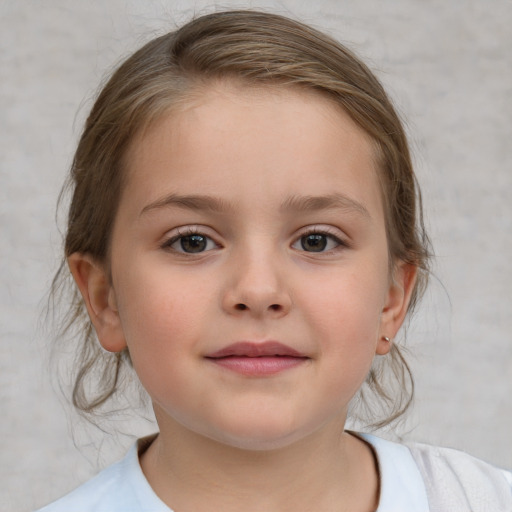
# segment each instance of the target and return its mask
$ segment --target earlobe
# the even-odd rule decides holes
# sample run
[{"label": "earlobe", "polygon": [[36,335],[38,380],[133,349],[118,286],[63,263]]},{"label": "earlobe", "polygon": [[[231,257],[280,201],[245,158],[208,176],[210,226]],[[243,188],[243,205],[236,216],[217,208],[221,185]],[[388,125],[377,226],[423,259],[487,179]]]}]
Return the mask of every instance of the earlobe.
[{"label": "earlobe", "polygon": [[104,267],[87,254],[74,253],[68,257],[68,265],[75,281],[83,297],[89,316],[97,334],[99,340],[104,349],[111,352],[119,352],[126,348],[126,344],[117,308],[115,293]]},{"label": "earlobe", "polygon": [[390,283],[385,303],[381,315],[380,330],[380,334],[376,350],[377,355],[385,355],[390,351],[392,342],[404,321],[416,282],[417,274],[417,266],[403,262],[400,262],[396,265],[392,281]]}]

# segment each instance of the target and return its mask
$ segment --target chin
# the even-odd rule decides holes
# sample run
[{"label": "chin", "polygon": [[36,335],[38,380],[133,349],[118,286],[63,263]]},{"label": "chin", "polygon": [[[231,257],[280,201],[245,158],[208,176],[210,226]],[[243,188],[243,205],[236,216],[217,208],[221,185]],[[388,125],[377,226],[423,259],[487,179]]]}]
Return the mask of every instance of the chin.
[{"label": "chin", "polygon": [[246,437],[237,437],[231,436],[216,440],[223,444],[239,450],[250,451],[258,451],[260,452],[277,450],[285,448],[291,445],[298,440],[300,436],[296,438],[288,436],[280,437],[273,437],[263,436]]},{"label": "chin", "polygon": [[251,451],[268,451],[281,449],[291,445],[309,434],[295,428],[285,427],[282,425],[258,425],[252,424],[243,426],[238,425],[237,428],[224,428],[214,433],[210,432],[206,435],[211,439],[223,444],[237,449]]}]

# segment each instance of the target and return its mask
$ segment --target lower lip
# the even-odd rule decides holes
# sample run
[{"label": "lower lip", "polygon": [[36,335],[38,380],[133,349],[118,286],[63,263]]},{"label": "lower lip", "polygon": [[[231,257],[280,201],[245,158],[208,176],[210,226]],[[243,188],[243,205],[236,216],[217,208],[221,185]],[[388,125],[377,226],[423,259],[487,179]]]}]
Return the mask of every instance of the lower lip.
[{"label": "lower lip", "polygon": [[308,358],[285,356],[266,356],[258,357],[228,356],[230,357],[215,358],[209,359],[214,363],[219,366],[240,374],[248,376],[262,376],[273,375],[297,367],[305,362]]}]

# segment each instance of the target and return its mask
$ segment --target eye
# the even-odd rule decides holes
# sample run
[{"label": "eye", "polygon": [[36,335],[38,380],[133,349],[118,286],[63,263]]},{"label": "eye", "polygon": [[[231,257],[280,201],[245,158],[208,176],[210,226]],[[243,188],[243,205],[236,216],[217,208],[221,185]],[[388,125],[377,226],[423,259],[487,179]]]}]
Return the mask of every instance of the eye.
[{"label": "eye", "polygon": [[314,252],[319,253],[334,250],[340,246],[347,246],[344,242],[332,234],[318,231],[314,231],[305,234],[298,239],[291,247],[308,252]]},{"label": "eye", "polygon": [[195,232],[180,234],[170,239],[163,244],[162,248],[172,250],[180,253],[195,254],[205,252],[217,248],[218,246],[211,238],[203,234]]}]

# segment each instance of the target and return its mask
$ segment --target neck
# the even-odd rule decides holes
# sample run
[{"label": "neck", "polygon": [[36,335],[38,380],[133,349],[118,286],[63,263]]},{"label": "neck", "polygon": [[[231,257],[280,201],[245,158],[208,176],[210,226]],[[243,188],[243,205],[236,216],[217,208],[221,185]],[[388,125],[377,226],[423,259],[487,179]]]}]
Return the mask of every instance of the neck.
[{"label": "neck", "polygon": [[378,480],[375,461],[371,449],[360,439],[341,431],[339,424],[329,426],[317,433],[285,447],[271,450],[244,450],[220,443],[190,431],[175,423],[161,428],[161,433],[141,457],[141,466],[150,484],[162,501],[175,510],[193,510],[197,512],[208,512],[213,510],[254,512],[263,510],[281,512],[309,510],[321,511],[371,511],[376,509],[378,500]]}]

